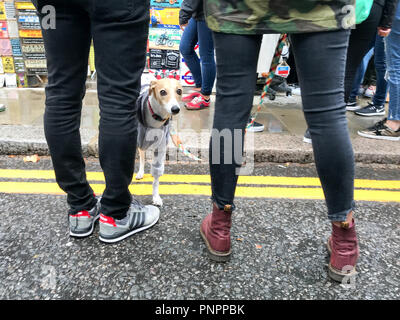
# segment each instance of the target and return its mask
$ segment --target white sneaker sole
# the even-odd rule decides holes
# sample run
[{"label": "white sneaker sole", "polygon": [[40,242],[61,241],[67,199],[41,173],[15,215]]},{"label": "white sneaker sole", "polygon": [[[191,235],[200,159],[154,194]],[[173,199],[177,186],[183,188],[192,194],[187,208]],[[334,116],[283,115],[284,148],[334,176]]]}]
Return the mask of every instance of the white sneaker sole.
[{"label": "white sneaker sole", "polygon": [[254,128],[256,127],[251,127],[246,130],[249,132],[263,132],[265,128],[263,125],[262,127],[258,127]]},{"label": "white sneaker sole", "polygon": [[159,219],[159,215],[156,220],[149,225],[136,229],[133,230],[119,237],[111,239],[106,239],[99,236],[99,240],[106,243],[115,243],[125,239],[126,238],[136,233],[138,233],[145,230],[150,228],[155,225],[158,221]]},{"label": "white sneaker sole", "polygon": [[82,234],[78,234],[74,233],[70,230],[70,236],[71,236],[79,238],[86,237],[92,234],[93,233],[95,224],[98,219],[99,219],[100,215],[99,213],[94,219],[94,220],[92,224],[91,230],[86,233]]},{"label": "white sneaker sole", "polygon": [[358,105],[354,106],[346,106],[346,110],[349,111],[356,111],[362,109],[362,107]]},{"label": "white sneaker sole", "polygon": [[359,131],[358,130],[358,135],[359,135],[366,138],[382,140],[395,141],[400,141],[400,137],[396,137],[382,136],[370,135],[363,133]]},{"label": "white sneaker sole", "polygon": [[385,114],[385,112],[377,113],[371,113],[367,114],[355,112],[356,115],[369,117],[374,116],[384,116]]},{"label": "white sneaker sole", "polygon": [[312,144],[312,139],[304,137],[303,138],[303,142],[310,144]]}]

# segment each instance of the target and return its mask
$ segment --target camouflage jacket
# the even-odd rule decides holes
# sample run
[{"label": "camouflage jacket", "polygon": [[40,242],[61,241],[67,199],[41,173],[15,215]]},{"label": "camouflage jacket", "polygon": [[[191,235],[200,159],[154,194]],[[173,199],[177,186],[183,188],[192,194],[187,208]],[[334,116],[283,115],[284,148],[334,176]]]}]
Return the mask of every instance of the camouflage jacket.
[{"label": "camouflage jacket", "polygon": [[226,33],[241,34],[289,33],[299,33],[325,31],[351,27],[355,22],[355,0],[243,0],[205,0],[205,11],[207,24],[213,31]]}]

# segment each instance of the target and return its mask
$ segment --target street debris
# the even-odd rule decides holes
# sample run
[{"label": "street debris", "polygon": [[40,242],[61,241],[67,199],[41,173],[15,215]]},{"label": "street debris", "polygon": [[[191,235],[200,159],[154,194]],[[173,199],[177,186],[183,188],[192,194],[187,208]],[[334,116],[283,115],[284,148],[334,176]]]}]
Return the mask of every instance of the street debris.
[{"label": "street debris", "polygon": [[25,162],[31,162],[35,163],[39,162],[40,158],[36,153],[35,155],[29,156],[24,157],[23,160]]}]

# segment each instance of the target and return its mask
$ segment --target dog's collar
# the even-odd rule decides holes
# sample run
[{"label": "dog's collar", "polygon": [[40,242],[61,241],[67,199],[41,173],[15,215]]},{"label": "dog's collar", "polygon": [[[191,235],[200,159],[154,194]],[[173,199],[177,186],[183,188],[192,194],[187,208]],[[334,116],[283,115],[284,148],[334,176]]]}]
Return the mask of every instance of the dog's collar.
[{"label": "dog's collar", "polygon": [[169,117],[168,117],[165,119],[161,118],[159,115],[154,112],[152,108],[149,99],[148,101],[148,105],[152,118],[157,121],[164,122],[166,123],[164,125],[168,124],[169,120]]}]

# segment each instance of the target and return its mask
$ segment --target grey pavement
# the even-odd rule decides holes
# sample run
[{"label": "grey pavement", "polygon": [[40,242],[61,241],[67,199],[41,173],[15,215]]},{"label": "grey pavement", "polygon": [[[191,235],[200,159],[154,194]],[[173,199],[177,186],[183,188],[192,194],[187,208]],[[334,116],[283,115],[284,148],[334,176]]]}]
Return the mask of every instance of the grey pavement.
[{"label": "grey pavement", "polygon": [[[279,95],[275,101],[266,100],[256,121],[264,124],[266,128],[264,132],[255,134],[254,144],[246,148],[253,153],[256,162],[284,162],[313,163],[312,147],[301,140],[306,129],[306,125],[301,108],[301,100],[299,96],[286,97]],[[32,154],[47,155],[48,151],[43,132],[44,92],[43,88],[31,89],[5,89],[0,89],[0,103],[7,104],[7,111],[0,113],[0,154]],[[348,111],[349,127],[354,148],[357,162],[368,163],[400,164],[400,142],[382,141],[364,138],[357,135],[357,131],[371,126],[383,117],[360,117]],[[209,110],[189,111],[184,108],[178,116],[174,117],[173,124],[182,140],[190,151],[206,160],[214,110],[213,103]],[[83,152],[87,156],[98,156],[98,150],[97,142],[99,115],[97,93],[90,85],[83,103],[81,130]],[[254,110],[259,103],[260,97],[254,96]],[[171,141],[169,150],[176,151]],[[216,101],[215,96],[211,96],[212,102]],[[360,104],[368,103],[364,98]]]},{"label": "grey pavement", "polygon": [[[163,196],[164,201],[160,221],[152,228],[117,244],[107,245],[98,241],[98,226],[93,235],[85,239],[76,240],[69,237],[67,227],[67,205],[65,196],[0,194],[0,299],[209,299],[400,299],[400,244],[399,203],[358,202],[356,216],[361,252],[358,268],[359,273],[354,288],[347,288],[328,279],[327,274],[328,255],[325,244],[330,232],[330,225],[326,217],[326,209],[324,201],[236,198],[238,210],[234,213],[232,235],[233,255],[231,261],[225,264],[215,263],[209,260],[199,234],[199,222],[211,209],[210,198],[199,196]],[[315,176],[314,165],[284,165],[265,163],[256,165],[254,175],[299,176]],[[400,180],[399,165],[357,165],[357,178]],[[21,157],[11,158],[3,155],[0,159],[0,169],[51,169],[50,159],[43,157],[38,164],[24,163]],[[196,174],[208,174],[207,165],[166,164],[167,173]],[[97,159],[89,158],[87,162],[88,171],[100,171]],[[146,204],[151,202],[150,196],[137,197]]]}]

